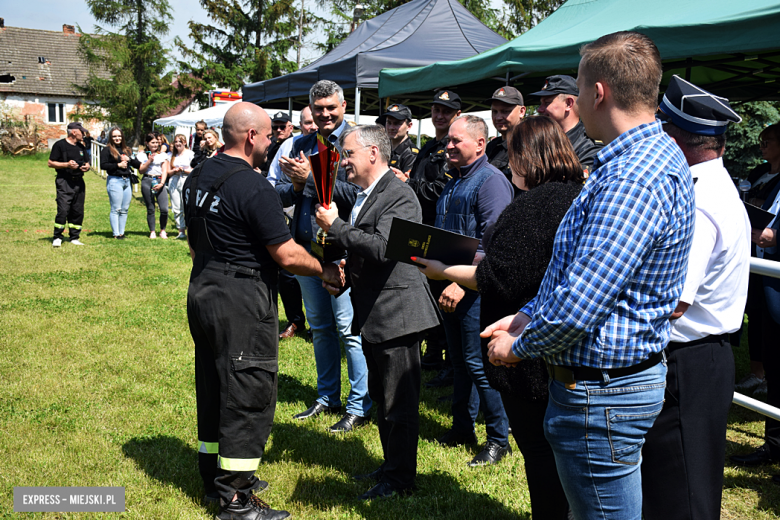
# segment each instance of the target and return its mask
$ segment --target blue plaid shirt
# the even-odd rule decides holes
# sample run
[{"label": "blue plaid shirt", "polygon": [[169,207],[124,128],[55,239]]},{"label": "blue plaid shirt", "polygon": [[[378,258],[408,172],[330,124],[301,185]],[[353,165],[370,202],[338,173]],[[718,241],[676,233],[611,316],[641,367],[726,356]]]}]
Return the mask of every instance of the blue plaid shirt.
[{"label": "blue plaid shirt", "polygon": [[695,204],[692,178],[683,153],[663,131],[660,123],[655,122],[636,127],[624,133],[598,153],[592,173],[558,228],[551,260],[537,296],[520,310],[531,317],[531,322],[513,345],[514,354],[522,358],[542,357],[549,363],[567,366],[585,366],[605,369],[632,366],[662,350],[668,342],[671,328],[669,321],[683,288],[694,225]]}]

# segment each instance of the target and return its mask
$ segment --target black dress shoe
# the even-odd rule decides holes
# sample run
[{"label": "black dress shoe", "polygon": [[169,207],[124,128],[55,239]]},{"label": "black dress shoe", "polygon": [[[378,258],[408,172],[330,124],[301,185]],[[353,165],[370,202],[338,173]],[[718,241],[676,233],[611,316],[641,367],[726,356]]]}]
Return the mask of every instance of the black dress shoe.
[{"label": "black dress shoe", "polygon": [[775,459],[771,455],[769,449],[766,444],[763,445],[752,453],[744,455],[733,455],[729,457],[732,462],[741,466],[758,466],[775,462]]},{"label": "black dress shoe", "polygon": [[495,464],[501,460],[505,456],[512,453],[511,448],[508,444],[502,447],[496,443],[488,441],[482,451],[473,458],[469,465],[470,467],[474,467],[486,465]]},{"label": "black dress shoe", "polygon": [[373,481],[377,482],[381,481],[383,474],[383,470],[381,466],[369,474],[352,475],[352,479],[358,481]]},{"label": "black dress shoe", "polygon": [[295,415],[294,414],[294,418],[301,420],[316,416],[324,412],[330,414],[337,414],[341,413],[341,407],[330,407],[323,404],[316,400],[313,405],[305,411]]},{"label": "black dress shoe", "polygon": [[[216,490],[205,494],[205,504],[218,503],[220,498],[219,494]],[[256,487],[254,489],[255,492],[261,492],[267,489],[269,485],[267,481],[258,480]]]},{"label": "black dress shoe", "polygon": [[351,413],[347,413],[336,423],[328,429],[332,433],[344,433],[352,431],[356,427],[366,424],[370,421],[370,416],[362,417]]},{"label": "black dress shoe", "polygon": [[429,388],[437,388],[451,386],[453,385],[454,377],[454,370],[451,366],[443,369],[433,378],[429,381],[425,383],[425,386]]},{"label": "black dress shoe", "polygon": [[448,447],[453,447],[468,444],[477,444],[477,437],[473,432],[465,433],[457,432],[450,430],[446,433],[437,439],[437,442]]},{"label": "black dress shoe", "polygon": [[384,498],[391,497],[394,495],[398,495],[405,496],[411,494],[414,489],[413,487],[405,488],[397,488],[386,482],[380,482],[365,493],[358,497],[359,500],[370,500],[378,498]]},{"label": "black dress shoe", "polygon": [[289,517],[291,515],[286,511],[272,509],[269,505],[254,495],[250,495],[243,501],[239,500],[235,500],[229,504],[221,507],[216,519],[221,520],[281,520]]}]

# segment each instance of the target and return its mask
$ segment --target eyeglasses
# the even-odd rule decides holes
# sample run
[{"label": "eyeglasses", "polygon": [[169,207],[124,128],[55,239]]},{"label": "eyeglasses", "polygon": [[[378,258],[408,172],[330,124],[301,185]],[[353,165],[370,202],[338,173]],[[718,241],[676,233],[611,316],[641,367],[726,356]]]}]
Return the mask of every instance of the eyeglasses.
[{"label": "eyeglasses", "polygon": [[770,143],[773,141],[769,140],[762,140],[764,141],[760,141],[760,148],[768,148]]},{"label": "eyeglasses", "polygon": [[[349,159],[352,154],[353,156],[356,150],[342,149],[341,151],[342,159]],[[369,148],[373,145],[367,145],[357,148],[360,149]]]}]

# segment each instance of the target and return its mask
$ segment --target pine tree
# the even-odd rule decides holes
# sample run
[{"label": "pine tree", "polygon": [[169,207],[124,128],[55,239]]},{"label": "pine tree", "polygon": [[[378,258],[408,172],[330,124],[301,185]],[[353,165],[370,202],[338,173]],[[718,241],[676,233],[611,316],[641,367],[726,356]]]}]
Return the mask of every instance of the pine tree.
[{"label": "pine tree", "polygon": [[290,56],[291,50],[297,46],[300,31],[306,35],[311,14],[299,7],[301,0],[200,0],[200,4],[207,12],[214,24],[203,24],[190,21],[190,36],[194,42],[194,48],[187,47],[180,38],[176,38],[176,44],[185,60],[179,62],[180,69],[187,73],[189,77],[179,79],[192,91],[198,93],[198,99],[204,103],[207,91],[215,87],[237,90],[246,83],[261,81],[297,70],[298,65]]},{"label": "pine tree", "polygon": [[126,135],[139,142],[144,131],[151,129],[153,120],[177,103],[177,94],[171,86],[171,74],[164,72],[169,62],[166,51],[158,37],[167,34],[169,24],[172,19],[170,6],[167,0],[86,0],[92,15],[98,22],[107,24],[116,30],[112,31],[97,27],[94,35],[83,34],[80,40],[80,54],[90,66],[90,76],[81,91],[91,103],[82,108],[82,115],[112,122],[121,126]]},{"label": "pine tree", "polygon": [[505,7],[504,9],[505,15],[501,23],[497,25],[495,30],[504,37],[511,40],[519,36],[532,28],[551,14],[566,1],[564,0],[503,0]]}]

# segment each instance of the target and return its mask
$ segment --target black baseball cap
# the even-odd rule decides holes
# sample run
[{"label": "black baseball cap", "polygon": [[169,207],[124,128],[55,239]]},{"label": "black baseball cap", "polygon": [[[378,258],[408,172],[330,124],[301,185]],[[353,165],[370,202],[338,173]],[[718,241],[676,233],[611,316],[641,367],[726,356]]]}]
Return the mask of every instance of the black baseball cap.
[{"label": "black baseball cap", "polygon": [[455,93],[449,90],[441,90],[436,92],[432,104],[438,104],[457,110],[461,110],[461,98]]},{"label": "black baseball cap", "polygon": [[84,128],[80,122],[72,122],[68,124],[67,128],[68,130],[75,129],[79,130],[83,133],[86,133],[86,129]]},{"label": "black baseball cap", "polygon": [[394,104],[389,106],[386,112],[381,116],[385,117],[389,116],[399,120],[411,120],[412,118],[411,110],[405,105],[401,104]]},{"label": "black baseball cap", "polygon": [[547,77],[544,85],[541,91],[535,92],[529,95],[542,97],[561,94],[565,94],[579,96],[579,91],[574,78],[567,75],[555,75],[553,76]]},{"label": "black baseball cap", "polygon": [[515,88],[510,86],[505,86],[496,90],[493,94],[493,96],[486,102],[499,101],[512,105],[524,105],[523,95]]},{"label": "black baseball cap", "polygon": [[697,135],[716,136],[725,133],[730,122],[738,123],[743,120],[730,106],[728,99],[717,96],[673,74],[659,107],[660,119],[665,122],[670,122],[682,129]]},{"label": "black baseball cap", "polygon": [[286,113],[282,112],[277,112],[274,116],[272,120],[272,122],[291,122],[292,120],[290,116]]}]

